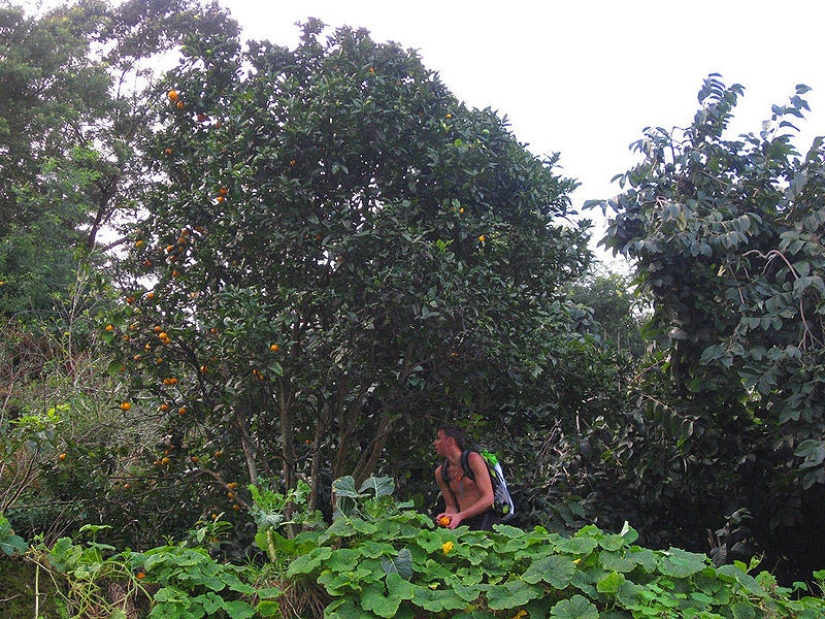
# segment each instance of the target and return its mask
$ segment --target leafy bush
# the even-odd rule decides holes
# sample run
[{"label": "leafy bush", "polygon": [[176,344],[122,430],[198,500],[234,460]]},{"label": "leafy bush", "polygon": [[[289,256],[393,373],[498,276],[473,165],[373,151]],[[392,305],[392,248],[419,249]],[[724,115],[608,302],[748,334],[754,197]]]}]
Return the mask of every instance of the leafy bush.
[{"label": "leafy bush", "polygon": [[390,500],[387,480],[369,480],[356,492],[350,477],[337,481],[337,496],[344,498],[348,509],[338,510],[334,523],[324,531],[303,532],[291,541],[281,537],[282,550],[295,555],[286,572],[287,579],[321,587],[330,600],[323,617],[338,618],[514,617],[588,618],[611,617],[819,617],[825,608],[822,598],[799,597],[800,591],[780,587],[769,573],[752,576],[742,563],[715,568],[705,556],[678,549],[656,551],[636,546],[637,534],[628,524],[616,535],[588,525],[569,538],[539,527],[527,531],[500,524],[494,533],[435,527],[430,519]]},{"label": "leafy bush", "polygon": [[[218,560],[208,552],[225,532],[223,522],[207,523],[191,532],[190,539],[141,552],[119,551],[94,539],[103,527],[87,526],[80,532],[92,538],[81,541],[63,537],[50,547],[39,541],[26,556],[54,580],[62,616],[76,618],[90,616],[170,618],[229,617],[235,619],[271,617],[343,619],[354,618],[441,619],[545,618],[554,619],[686,618],[709,619],[815,619],[825,614],[825,599],[811,595],[801,582],[793,588],[780,587],[770,573],[749,574],[757,563],[715,566],[704,556],[679,549],[651,550],[637,545],[637,532],[627,524],[616,534],[588,525],[570,537],[538,527],[528,531],[502,524],[493,532],[436,527],[430,518],[391,498],[394,484],[389,478],[369,478],[357,490],[352,476],[334,482],[338,506],[333,524],[320,528],[314,510],[305,509],[306,494],[300,490],[281,495],[267,488],[251,492],[260,501],[258,545],[273,559],[263,564],[232,565]],[[290,525],[310,525],[290,538]],[[825,570],[813,574],[822,587]]]},{"label": "leafy bush", "polygon": [[32,559],[53,578],[62,593],[58,602],[64,616],[74,618],[93,616],[129,617],[140,616],[163,619],[213,617],[229,617],[236,619],[271,616],[277,611],[277,599],[281,590],[272,587],[258,588],[254,586],[258,572],[251,566],[238,566],[220,562],[211,557],[207,548],[214,540],[220,527],[212,524],[193,532],[192,540],[178,544],[172,543],[139,553],[126,550],[118,553],[112,546],[95,542],[94,535],[105,527],[85,526],[80,533],[92,532],[92,541],[79,542],[67,537],[59,539],[52,547],[37,545]]}]

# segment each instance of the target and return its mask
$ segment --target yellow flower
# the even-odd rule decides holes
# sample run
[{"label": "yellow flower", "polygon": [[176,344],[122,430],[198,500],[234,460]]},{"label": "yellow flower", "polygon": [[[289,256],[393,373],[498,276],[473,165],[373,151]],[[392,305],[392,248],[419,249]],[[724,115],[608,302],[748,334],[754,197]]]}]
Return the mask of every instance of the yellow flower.
[{"label": "yellow flower", "polygon": [[581,558],[578,558],[573,561],[575,565],[577,565],[581,563]]},{"label": "yellow flower", "polygon": [[525,619],[528,615],[527,611],[525,610],[521,610],[511,619]]},{"label": "yellow flower", "polygon": [[442,551],[443,551],[445,555],[450,553],[453,549],[455,544],[451,541],[446,541],[442,546]]}]

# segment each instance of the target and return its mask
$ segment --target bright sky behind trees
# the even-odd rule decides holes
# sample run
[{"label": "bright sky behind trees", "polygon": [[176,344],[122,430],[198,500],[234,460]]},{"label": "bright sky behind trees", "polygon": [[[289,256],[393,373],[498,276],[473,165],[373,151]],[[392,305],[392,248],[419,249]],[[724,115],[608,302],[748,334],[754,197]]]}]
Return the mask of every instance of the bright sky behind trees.
[{"label": "bright sky behind trees", "polygon": [[331,26],[365,27],[377,41],[393,40],[408,48],[417,49],[428,67],[437,71],[455,95],[473,107],[491,107],[509,118],[516,136],[538,155],[559,151],[564,174],[579,179],[581,186],[572,197],[576,207],[586,200],[611,197],[620,191],[609,179],[634,163],[628,145],[641,137],[643,127],[659,125],[667,128],[688,125],[698,105],[696,95],[705,76],[719,72],[726,84],[739,83],[747,88],[737,112],[734,133],[757,132],[773,104],[785,104],[799,82],[814,88],[807,96],[812,108],[798,145],[806,150],[813,136],[825,133],[825,71],[823,67],[821,25],[825,16],[825,4],[819,0],[790,0],[782,4],[760,0],[633,0],[555,1],[519,0],[489,4],[463,0],[404,2],[381,0],[302,0],[290,3],[253,0],[221,0],[241,24],[247,37],[294,45],[299,34],[293,23],[315,16]]}]

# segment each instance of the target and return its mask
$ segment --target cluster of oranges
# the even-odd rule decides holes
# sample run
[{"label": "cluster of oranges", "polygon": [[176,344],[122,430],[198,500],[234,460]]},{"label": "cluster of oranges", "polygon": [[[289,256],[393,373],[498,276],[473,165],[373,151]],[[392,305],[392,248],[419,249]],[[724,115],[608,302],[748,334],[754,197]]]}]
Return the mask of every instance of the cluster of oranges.
[{"label": "cluster of oranges", "polygon": [[191,238],[193,231],[203,233],[203,228],[199,226],[195,226],[192,230],[186,227],[182,228],[176,239],[171,240],[165,247],[160,243],[155,247],[150,247],[144,239],[137,239],[134,244],[134,248],[140,252],[141,264],[145,269],[151,269],[157,263],[165,262],[173,268],[172,276],[177,278],[181,273],[177,264],[185,260],[187,252],[187,247]]},{"label": "cluster of oranges", "polygon": [[170,102],[174,104],[177,109],[182,110],[186,108],[186,104],[181,97],[179,92],[173,89],[168,91],[167,96]]},{"label": "cluster of oranges", "polygon": [[228,490],[227,494],[227,498],[231,501],[233,501],[232,509],[236,511],[240,510],[240,505],[236,502],[237,496],[235,492],[238,486],[238,482],[229,482],[227,485]]},{"label": "cluster of oranges", "polygon": [[[187,109],[187,105],[184,100],[182,95],[178,90],[172,89],[167,92],[167,98],[175,107],[177,109],[181,111]],[[199,111],[196,115],[197,123],[206,123],[210,121],[209,115],[203,111]],[[221,128],[222,124],[220,121],[216,121],[211,125],[215,128]],[[171,149],[167,148],[166,152],[167,156],[171,154]]]}]

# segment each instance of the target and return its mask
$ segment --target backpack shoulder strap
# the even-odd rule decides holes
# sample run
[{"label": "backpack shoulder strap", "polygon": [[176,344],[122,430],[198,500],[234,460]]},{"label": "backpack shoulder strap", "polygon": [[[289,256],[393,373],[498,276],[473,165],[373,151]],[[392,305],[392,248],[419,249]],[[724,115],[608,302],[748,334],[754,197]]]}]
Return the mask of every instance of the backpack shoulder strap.
[{"label": "backpack shoulder strap", "polygon": [[472,450],[463,450],[461,454],[460,460],[461,464],[464,474],[472,480],[475,481],[475,477],[473,472],[469,464],[469,457]]}]

